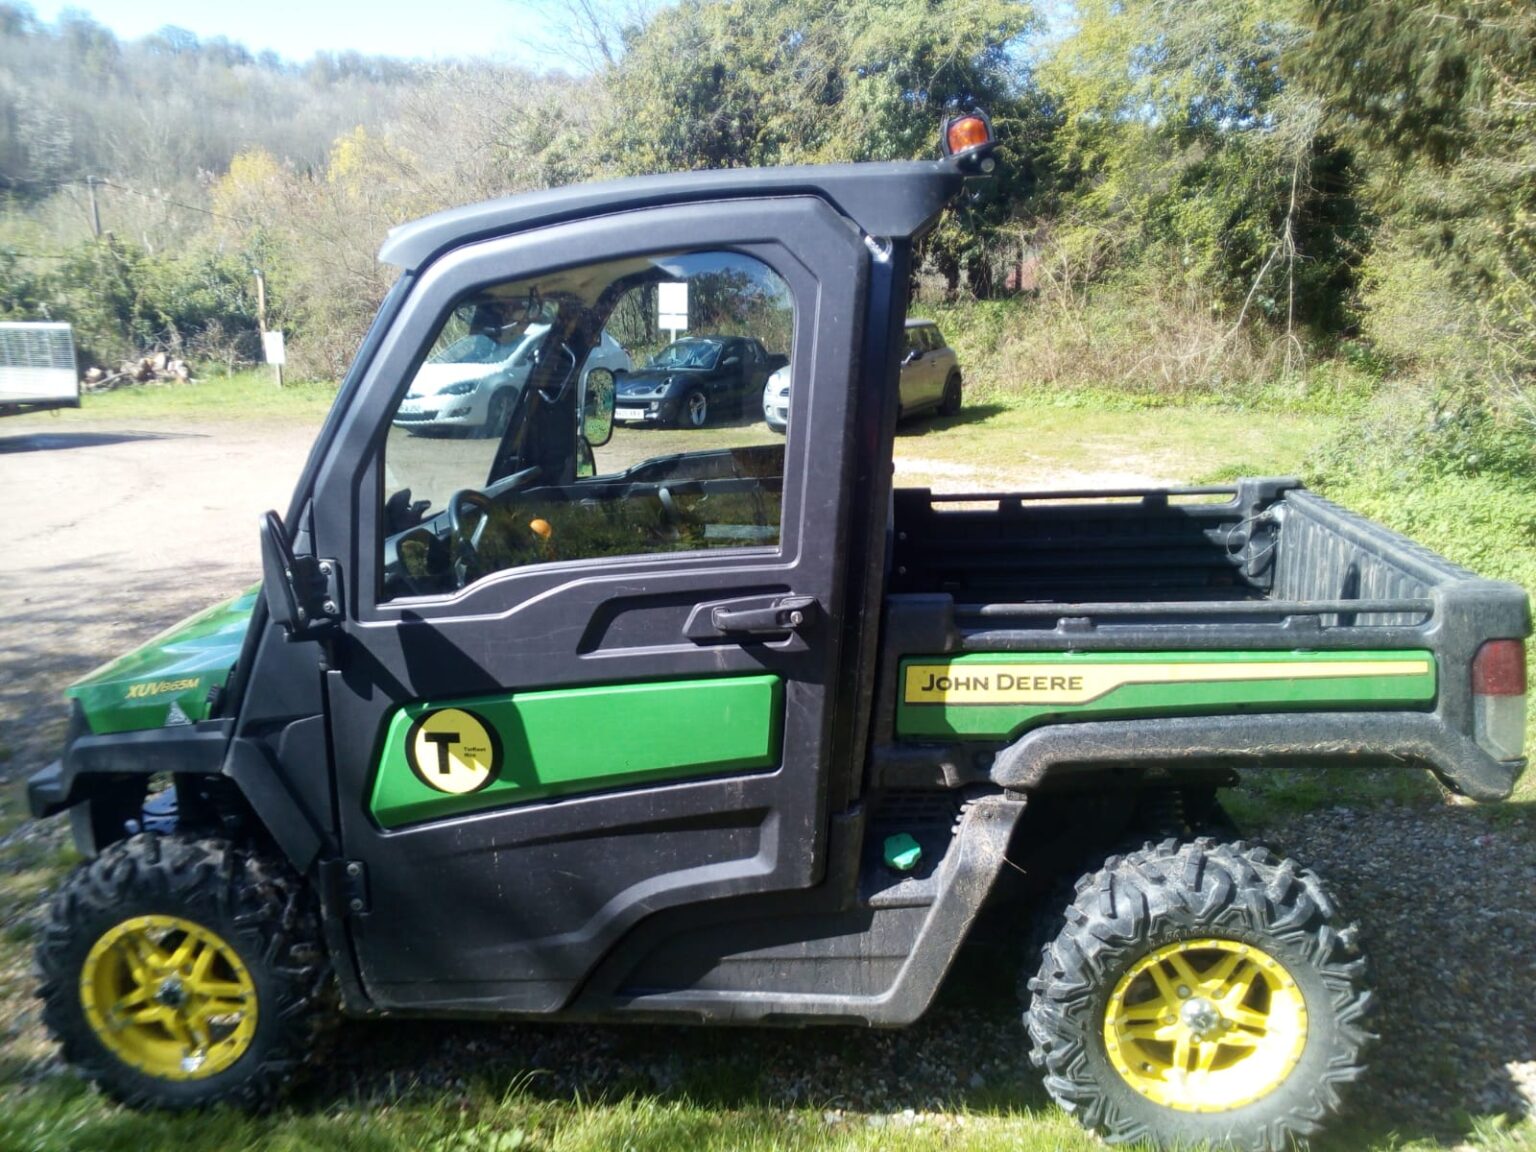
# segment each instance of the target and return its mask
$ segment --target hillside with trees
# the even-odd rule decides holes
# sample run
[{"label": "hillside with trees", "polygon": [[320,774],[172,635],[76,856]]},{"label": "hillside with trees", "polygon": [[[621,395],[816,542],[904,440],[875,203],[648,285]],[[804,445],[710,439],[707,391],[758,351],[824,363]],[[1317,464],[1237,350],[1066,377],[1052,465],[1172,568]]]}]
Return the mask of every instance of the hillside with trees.
[{"label": "hillside with trees", "polygon": [[393,224],[456,203],[574,181],[663,170],[931,156],[941,110],[980,104],[992,113],[1007,149],[1004,180],[952,217],[926,243],[917,290],[924,307],[958,307],[954,322],[979,357],[977,384],[1001,391],[1108,389],[1144,397],[1193,396],[1226,403],[1383,403],[1391,419],[1363,422],[1380,441],[1340,451],[1421,457],[1449,470],[1530,469],[1536,359],[1536,6],[1517,0],[1085,0],[1043,12],[1025,0],[686,1],[608,25],[593,6],[567,5],[591,69],[536,75],[484,60],[425,65],[342,54],[294,63],[172,28],[129,43],[77,12],[45,25],[23,7],[0,6],[0,313],[72,320],[88,359],[101,362],[160,347],[209,371],[256,355],[253,268],[265,271],[271,325],[285,328],[298,375],[333,380],[345,367],[392,276],[373,254]]}]

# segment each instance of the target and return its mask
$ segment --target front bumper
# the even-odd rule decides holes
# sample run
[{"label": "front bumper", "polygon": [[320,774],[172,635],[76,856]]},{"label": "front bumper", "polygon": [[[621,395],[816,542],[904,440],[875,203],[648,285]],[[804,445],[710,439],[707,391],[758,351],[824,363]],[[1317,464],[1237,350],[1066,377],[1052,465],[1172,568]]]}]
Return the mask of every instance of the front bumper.
[{"label": "front bumper", "polygon": [[432,396],[402,403],[393,420],[393,424],[407,429],[461,427],[479,427],[485,423],[487,416],[487,400],[476,392],[463,396]]},{"label": "front bumper", "polygon": [[629,397],[619,396],[615,405],[615,423],[626,424],[669,424],[675,421],[680,401],[675,397]]}]

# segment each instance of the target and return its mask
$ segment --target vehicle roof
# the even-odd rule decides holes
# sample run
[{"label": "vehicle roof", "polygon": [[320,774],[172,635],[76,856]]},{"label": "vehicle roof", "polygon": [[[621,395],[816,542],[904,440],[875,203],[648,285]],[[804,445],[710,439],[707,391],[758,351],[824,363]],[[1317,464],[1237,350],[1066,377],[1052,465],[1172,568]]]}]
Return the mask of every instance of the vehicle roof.
[{"label": "vehicle roof", "polygon": [[906,328],[923,327],[937,327],[936,321],[930,319],[920,318],[908,318],[906,321]]},{"label": "vehicle roof", "polygon": [[675,204],[725,199],[815,195],[829,202],[853,220],[868,235],[885,239],[918,235],[962,187],[964,175],[949,161],[727,169],[658,175],[550,189],[452,209],[394,228],[379,251],[379,260],[412,272],[446,250],[478,239],[587,216]]}]

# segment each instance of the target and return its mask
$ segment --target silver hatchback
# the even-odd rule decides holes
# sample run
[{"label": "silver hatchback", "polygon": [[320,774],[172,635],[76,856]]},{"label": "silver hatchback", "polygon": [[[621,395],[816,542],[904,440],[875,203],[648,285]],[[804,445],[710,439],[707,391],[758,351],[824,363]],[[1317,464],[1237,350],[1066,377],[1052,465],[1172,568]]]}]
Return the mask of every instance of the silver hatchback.
[{"label": "silver hatchback", "polygon": [[[934,320],[910,319],[906,323],[899,381],[899,418],[930,411],[947,416],[959,412],[962,400],[962,378],[956,354],[946,343]],[[763,395],[764,418],[769,428],[780,433],[786,431],[790,406],[790,369],[787,365],[771,375]]]}]

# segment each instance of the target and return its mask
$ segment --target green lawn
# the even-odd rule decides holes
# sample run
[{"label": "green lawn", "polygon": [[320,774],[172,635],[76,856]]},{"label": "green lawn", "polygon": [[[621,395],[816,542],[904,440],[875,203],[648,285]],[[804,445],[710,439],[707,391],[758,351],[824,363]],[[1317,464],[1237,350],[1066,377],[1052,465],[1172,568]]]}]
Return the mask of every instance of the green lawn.
[{"label": "green lawn", "polygon": [[1336,430],[1340,418],[1323,415],[1259,414],[1214,407],[1115,408],[1053,404],[1043,397],[1027,395],[974,402],[953,418],[914,419],[899,426],[895,450],[898,468],[904,460],[937,460],[956,465],[977,465],[983,474],[1017,469],[1029,472],[1033,487],[1053,487],[1053,473],[1138,472],[1191,482],[1242,475],[1288,475],[1298,473],[1310,448]]},{"label": "green lawn", "polygon": [[300,383],[278,388],[270,371],[248,371],[229,376],[210,376],[193,382],[135,385],[104,392],[83,394],[80,408],[29,418],[56,420],[66,424],[101,421],[142,423],[199,421],[270,420],[318,421],[329,410],[337,389],[330,383]]},{"label": "green lawn", "polygon": [[[523,1059],[556,1030],[383,1023],[344,1029],[344,1050],[312,1087],[270,1117],[222,1113],[190,1117],[138,1114],[110,1105],[59,1067],[38,1026],[30,988],[30,943],[40,916],[40,893],[57,883],[74,859],[61,828],[39,834],[22,820],[20,787],[13,781],[0,794],[0,1150],[100,1150],[329,1149],[491,1152],[638,1149],[1018,1150],[1059,1152],[1100,1147],[1050,1102],[1025,1066],[1023,1033],[1007,1067],[989,1072],[983,1083],[934,1084],[931,1092],[901,1088],[922,1081],[927,1047],[960,1044],[985,1018],[1005,1022],[1014,1009],[1005,989],[993,1006],[989,992],[946,996],[928,1020],[895,1040],[848,1028],[803,1033],[632,1028],[580,1030],[562,1065],[528,1072]],[[1052,471],[1139,470],[1191,478],[1299,471],[1310,448],[1337,428],[1339,416],[1250,414],[1218,408],[1064,406],[1026,398],[973,404],[957,418],[912,423],[898,437],[898,455],[960,467],[1017,463],[1047,484]],[[307,386],[277,391],[263,374],[128,391],[87,398],[85,409],[60,415],[60,421],[180,422],[247,418],[312,425],[330,403],[330,388]],[[1434,785],[1419,775],[1320,778],[1274,776],[1238,801],[1242,816],[1259,824],[1320,803],[1436,802]],[[1513,1131],[1470,1121],[1462,1143],[1407,1139],[1375,1124],[1368,1100],[1357,1101],[1348,1124],[1319,1146],[1339,1152],[1476,1148],[1497,1152],[1536,1148],[1536,1129],[1528,1123]],[[903,1078],[880,1107],[846,1110],[836,1098],[787,1100],[776,1094],[789,1068],[862,1067],[878,1053]],[[1520,804],[1487,810],[1489,820],[1530,819],[1536,810],[1536,785],[1525,783]],[[585,1081],[587,1036],[603,1073]]]}]

